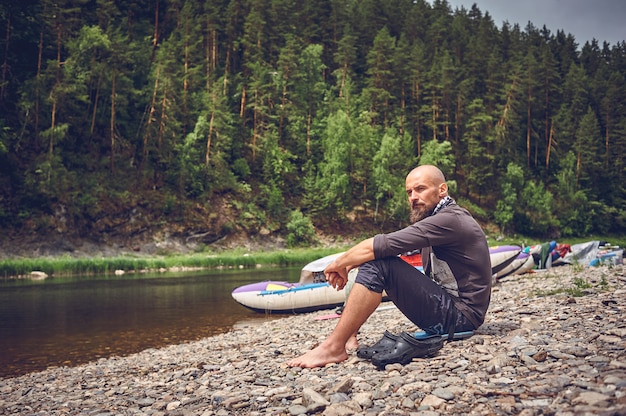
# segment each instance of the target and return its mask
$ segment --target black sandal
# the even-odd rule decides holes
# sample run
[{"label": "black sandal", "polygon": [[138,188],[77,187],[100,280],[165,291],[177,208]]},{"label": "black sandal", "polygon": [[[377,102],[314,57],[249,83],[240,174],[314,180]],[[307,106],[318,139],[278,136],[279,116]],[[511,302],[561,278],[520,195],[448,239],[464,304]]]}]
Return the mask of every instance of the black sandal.
[{"label": "black sandal", "polygon": [[364,359],[371,359],[375,354],[384,352],[391,351],[396,343],[399,337],[398,335],[393,334],[386,330],[382,338],[372,346],[359,348],[357,351],[357,357]]},{"label": "black sandal", "polygon": [[434,356],[443,347],[444,339],[439,335],[433,335],[425,338],[417,339],[412,335],[406,332],[402,332],[391,350],[374,354],[371,359],[373,364],[380,369],[384,369],[387,364],[398,363],[405,365],[411,362],[415,358],[424,358]]}]

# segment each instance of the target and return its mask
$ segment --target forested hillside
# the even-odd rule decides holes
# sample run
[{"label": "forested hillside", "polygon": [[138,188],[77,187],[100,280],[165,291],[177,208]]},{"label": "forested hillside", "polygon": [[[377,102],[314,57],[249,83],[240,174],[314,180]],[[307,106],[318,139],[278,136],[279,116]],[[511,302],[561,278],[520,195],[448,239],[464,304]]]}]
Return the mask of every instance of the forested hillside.
[{"label": "forested hillside", "polygon": [[446,1],[404,0],[27,0],[0,2],[0,224],[6,237],[27,233],[98,236],[104,233],[137,234],[162,230],[181,235],[203,235],[207,243],[236,231],[288,235],[290,244],[310,242],[312,226],[328,229],[365,221],[382,230],[407,222],[404,176],[416,163],[437,163],[453,182],[453,196],[483,221],[495,224],[504,232],[546,237],[584,236],[593,233],[623,233],[626,229],[625,191],[626,107],[626,42],[611,46],[601,40],[579,44],[572,35],[535,26],[497,25],[485,9],[452,9]]}]

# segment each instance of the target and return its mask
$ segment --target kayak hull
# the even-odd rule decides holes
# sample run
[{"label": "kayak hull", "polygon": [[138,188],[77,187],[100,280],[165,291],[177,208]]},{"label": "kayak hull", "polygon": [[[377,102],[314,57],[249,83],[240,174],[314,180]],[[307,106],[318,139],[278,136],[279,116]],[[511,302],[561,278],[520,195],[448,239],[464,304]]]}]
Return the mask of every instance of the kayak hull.
[{"label": "kayak hull", "polygon": [[256,312],[269,313],[301,313],[333,308],[341,306],[345,301],[345,291],[335,289],[325,282],[304,284],[274,281],[264,281],[239,287],[232,292],[233,299],[242,305]]}]

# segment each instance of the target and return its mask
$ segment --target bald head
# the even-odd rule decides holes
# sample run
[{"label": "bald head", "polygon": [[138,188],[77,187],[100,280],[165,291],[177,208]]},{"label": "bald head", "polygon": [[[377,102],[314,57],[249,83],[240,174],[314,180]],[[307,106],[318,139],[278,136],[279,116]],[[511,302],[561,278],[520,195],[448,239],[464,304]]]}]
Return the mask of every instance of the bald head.
[{"label": "bald head", "polygon": [[407,178],[414,175],[418,175],[423,178],[423,180],[428,182],[436,186],[438,186],[445,183],[446,181],[445,177],[442,171],[437,167],[433,165],[420,165],[412,170],[408,175]]}]

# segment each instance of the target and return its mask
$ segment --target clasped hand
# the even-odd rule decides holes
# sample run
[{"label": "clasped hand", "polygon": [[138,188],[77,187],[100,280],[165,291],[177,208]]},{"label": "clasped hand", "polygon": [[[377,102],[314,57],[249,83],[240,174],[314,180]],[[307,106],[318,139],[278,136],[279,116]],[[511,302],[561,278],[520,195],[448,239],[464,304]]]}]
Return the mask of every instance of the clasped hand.
[{"label": "clasped hand", "polygon": [[330,265],[324,272],[326,279],[331,286],[338,290],[342,290],[346,285],[348,281],[348,271],[344,268],[335,268]]}]

